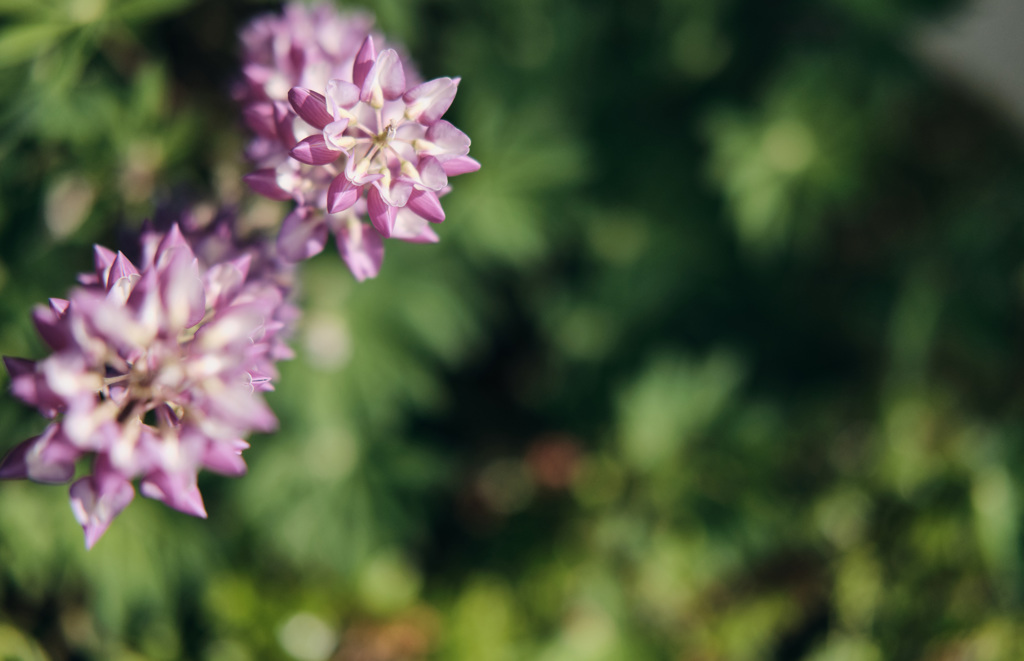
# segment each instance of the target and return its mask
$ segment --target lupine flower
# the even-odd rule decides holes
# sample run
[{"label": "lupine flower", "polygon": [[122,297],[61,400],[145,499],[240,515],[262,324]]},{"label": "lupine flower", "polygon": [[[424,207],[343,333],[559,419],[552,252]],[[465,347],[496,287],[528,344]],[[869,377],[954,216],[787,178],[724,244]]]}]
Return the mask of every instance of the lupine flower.
[{"label": "lupine flower", "polygon": [[53,420],[41,434],[15,447],[0,463],[0,478],[24,478],[51,483],[72,479],[78,459],[92,455],[92,472],[70,485],[72,511],[84,530],[86,546],[90,548],[134,497],[136,479],[141,493],[191,515],[207,516],[195,479],[204,468],[228,475],[242,475],[247,469],[241,453],[248,445],[243,438],[253,431],[271,431],[277,420],[260,396],[273,372],[272,359],[282,326],[277,321],[284,297],[280,288],[250,278],[251,256],[242,256],[209,266],[202,265],[176,224],[168,232],[144,236],[141,269],[121,253],[95,247],[95,272],[80,276],[81,287],[74,289],[67,299],[53,299],[33,312],[37,329],[55,353],[39,361],[5,358],[13,394]]},{"label": "lupine flower", "polygon": [[[377,53],[375,36],[367,34],[346,68],[338,68],[324,85],[297,84],[287,93],[288,104],[278,101],[260,107],[258,113],[248,106],[245,114],[257,135],[248,152],[258,169],[245,178],[254,191],[276,200],[294,200],[298,205],[284,220],[277,239],[282,256],[298,261],[322,252],[329,233],[334,234],[340,254],[358,281],[377,275],[383,256],[383,238],[425,243],[439,240],[429,224],[443,221],[445,217],[439,198],[449,190],[448,177],[477,170],[480,164],[468,156],[470,138],[442,118],[454,99],[460,79],[440,78],[423,83],[395,48],[386,48]],[[279,73],[290,79],[302,78],[287,63]]]}]

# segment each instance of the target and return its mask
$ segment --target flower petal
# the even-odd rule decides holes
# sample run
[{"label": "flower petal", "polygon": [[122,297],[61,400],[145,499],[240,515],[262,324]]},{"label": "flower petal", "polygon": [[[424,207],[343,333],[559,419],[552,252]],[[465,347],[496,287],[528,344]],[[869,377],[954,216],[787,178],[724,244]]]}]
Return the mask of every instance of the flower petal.
[{"label": "flower petal", "polygon": [[363,191],[363,187],[354,185],[346,178],[343,173],[334,178],[329,187],[327,195],[327,209],[329,213],[338,213],[350,208],[358,201]]},{"label": "flower petal", "polygon": [[429,145],[424,145],[422,149],[417,150],[440,158],[466,155],[471,145],[470,137],[446,120],[439,120],[427,129],[425,137]]},{"label": "flower petal", "polygon": [[12,395],[24,402],[39,409],[44,416],[51,418],[65,407],[65,400],[51,389],[44,375],[40,374],[36,361],[4,356],[3,361],[10,375],[10,390]]},{"label": "flower petal", "polygon": [[205,315],[206,294],[204,284],[200,276],[198,263],[191,251],[176,250],[160,277],[160,294],[164,309],[163,324],[165,330],[171,331],[174,335],[199,323]]},{"label": "flower petal", "polygon": [[365,81],[377,58],[372,36],[367,35],[354,60],[352,80],[357,87],[362,88]]},{"label": "flower petal", "polygon": [[328,147],[344,152],[350,149],[356,144],[356,140],[350,136],[346,136],[345,132],[350,122],[346,117],[339,120],[330,122],[323,130],[323,136]]},{"label": "flower petal", "polygon": [[54,484],[67,482],[74,476],[76,460],[81,456],[81,452],[67,442],[59,432],[59,424],[53,423],[48,426],[41,435],[29,439],[16,446],[7,455],[0,464],[0,479],[29,479],[36,482]]},{"label": "flower petal", "polygon": [[268,102],[259,102],[248,105],[243,111],[243,118],[247,126],[259,135],[267,138],[274,139],[278,138],[277,128],[273,104]]},{"label": "flower petal", "polygon": [[398,210],[395,224],[391,238],[413,243],[435,243],[439,241],[439,237],[431,228],[426,219],[416,214],[407,206]]},{"label": "flower petal", "polygon": [[298,161],[311,165],[324,165],[332,162],[342,155],[342,152],[335,150],[328,146],[322,134],[317,134],[308,137],[296,144],[290,151],[290,155]]},{"label": "flower petal", "polygon": [[32,311],[32,318],[38,332],[44,341],[55,351],[59,351],[67,347],[71,340],[70,334],[64,316],[68,302],[62,299],[50,298],[50,306],[36,305]]},{"label": "flower petal", "polygon": [[445,214],[436,193],[429,190],[416,190],[411,194],[406,206],[411,210],[428,221],[438,223],[445,220]]},{"label": "flower petal", "polygon": [[361,86],[360,100],[378,109],[383,107],[384,101],[397,99],[404,93],[406,82],[403,66],[397,52],[392,49],[387,49],[379,54],[371,69],[367,73],[364,81]]},{"label": "flower petal", "polygon": [[108,271],[113,262],[116,258],[116,252],[98,244],[94,244],[94,265],[96,273],[102,273]]},{"label": "flower petal", "polygon": [[382,196],[378,186],[374,186],[370,188],[367,201],[369,215],[374,227],[385,237],[391,236],[392,231],[396,218],[397,211],[395,207],[388,204]]},{"label": "flower petal", "polygon": [[384,250],[382,236],[367,224],[354,220],[343,227],[339,233],[337,242],[340,255],[358,282],[374,277],[378,274],[383,258]]},{"label": "flower petal", "polygon": [[346,114],[340,111],[351,109],[359,100],[360,88],[355,84],[339,79],[331,79],[328,83],[326,90],[327,108],[335,120],[344,118]]},{"label": "flower petal", "polygon": [[129,481],[114,471],[111,470],[85,477],[75,482],[70,489],[70,497],[72,510],[76,519],[82,527],[85,534],[85,545],[87,549],[92,548],[105,532],[111,522],[134,498],[134,489]]},{"label": "flower petal", "polygon": [[444,188],[448,184],[446,172],[438,159],[432,156],[425,156],[420,159],[417,168],[421,184],[430,190],[435,191],[439,191]]},{"label": "flower petal", "polygon": [[140,491],[143,496],[162,502],[168,506],[187,514],[201,518],[207,518],[207,513],[197,485],[195,473],[187,470],[177,470],[175,471],[159,471],[148,476],[140,483]]},{"label": "flower petal", "polygon": [[321,252],[326,244],[328,234],[326,224],[322,217],[310,212],[309,207],[299,207],[290,213],[283,221],[277,240],[277,248],[285,258],[294,262],[302,261]]},{"label": "flower petal", "polygon": [[325,126],[334,120],[332,114],[328,112],[326,99],[323,95],[301,87],[293,87],[288,94],[289,101],[296,114],[303,120],[318,129],[323,130]]},{"label": "flower petal", "polygon": [[446,174],[450,177],[472,172],[479,170],[481,166],[479,162],[472,158],[467,156],[460,156],[455,158],[444,160],[441,164]]},{"label": "flower petal", "polygon": [[288,149],[294,147],[297,141],[294,130],[294,116],[290,106],[286,103],[278,101],[274,103],[274,115],[277,137],[280,142]]},{"label": "flower petal", "polygon": [[109,298],[123,304],[127,301],[135,285],[141,277],[139,272],[123,253],[118,252],[114,262],[106,275],[105,282]]},{"label": "flower petal", "polygon": [[278,179],[277,170],[270,168],[266,168],[245,175],[243,179],[250,188],[256,193],[275,200],[283,201],[292,199],[292,194],[278,186]]},{"label": "flower petal", "polygon": [[208,469],[221,474],[234,477],[244,475],[247,471],[247,465],[241,455],[243,450],[248,448],[249,444],[242,439],[231,441],[209,441],[202,462],[203,466]]},{"label": "flower petal", "polygon": [[453,79],[445,77],[425,82],[411,89],[403,95],[403,99],[408,105],[405,112],[407,118],[425,125],[430,125],[439,120],[448,109],[454,100],[460,78]]},{"label": "flower petal", "polygon": [[413,185],[409,181],[401,179],[391,181],[390,186],[387,187],[383,186],[384,180],[373,185],[379,188],[382,198],[388,205],[395,207],[400,207],[405,206],[413,190]]}]

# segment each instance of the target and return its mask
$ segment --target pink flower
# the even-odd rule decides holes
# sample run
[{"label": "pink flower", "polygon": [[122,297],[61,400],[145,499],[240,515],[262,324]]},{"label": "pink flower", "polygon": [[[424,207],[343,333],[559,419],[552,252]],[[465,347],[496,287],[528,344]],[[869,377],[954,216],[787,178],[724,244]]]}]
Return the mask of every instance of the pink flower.
[{"label": "pink flower", "polygon": [[284,291],[277,284],[252,276],[253,256],[244,254],[209,266],[202,264],[176,224],[167,232],[144,234],[141,269],[122,254],[97,246],[95,254],[96,271],[79,277],[82,284],[66,300],[55,299],[34,313],[38,329],[55,353],[37,362],[5,357],[13,394],[54,420],[42,433],[14,448],[0,463],[0,478],[26,478],[42,482],[64,482],[72,477],[79,458],[93,456],[93,472],[71,486],[72,508],[85,533],[87,547],[91,547],[134,496],[133,482],[138,480],[141,493],[191,515],[207,516],[196,482],[197,473],[203,469],[239,476],[247,470],[240,454],[249,445],[242,439],[253,431],[271,431],[277,420],[260,396],[276,373],[272,364],[280,354],[281,331],[287,328]]},{"label": "pink flower", "polygon": [[327,195],[327,213],[337,213],[350,207],[366,192],[369,215],[375,229],[384,237],[392,237],[397,219],[397,209],[408,206],[410,211],[431,222],[442,222],[445,216],[437,196],[448,184],[449,169],[453,175],[476,169],[480,166],[468,156],[470,139],[450,123],[440,119],[454,99],[460,79],[440,78],[407,89],[403,65],[397,53],[389,49],[376,54],[372,37],[368,36],[358,54],[353,69],[353,80],[331,79],[323,95],[312,90],[296,87],[288,94],[292,109],[304,122],[320,131],[297,142],[289,151],[293,158],[310,166],[326,166],[345,156],[344,170],[332,178]]},{"label": "pink flower", "polygon": [[[352,56],[343,63],[336,62],[331,77],[316,85],[298,83],[287,92],[288,103],[249,104],[246,119],[257,135],[248,152],[258,169],[245,178],[255,192],[277,200],[293,199],[298,205],[285,219],[279,232],[278,247],[284,257],[298,261],[322,252],[330,234],[334,234],[340,255],[358,280],[376,276],[383,258],[383,238],[435,243],[439,238],[428,226],[446,219],[439,197],[449,190],[447,178],[479,169],[480,164],[468,156],[470,138],[441,118],[453,102],[460,79],[440,78],[423,83],[396,49],[388,46],[378,53],[374,44],[382,41],[367,32],[356,49],[346,40],[344,51]],[[279,58],[277,73],[289,80],[305,78],[293,65],[307,59],[295,57],[285,62]],[[279,38],[295,47],[294,32],[276,24]],[[268,24],[260,24],[261,34],[269,29]]]}]

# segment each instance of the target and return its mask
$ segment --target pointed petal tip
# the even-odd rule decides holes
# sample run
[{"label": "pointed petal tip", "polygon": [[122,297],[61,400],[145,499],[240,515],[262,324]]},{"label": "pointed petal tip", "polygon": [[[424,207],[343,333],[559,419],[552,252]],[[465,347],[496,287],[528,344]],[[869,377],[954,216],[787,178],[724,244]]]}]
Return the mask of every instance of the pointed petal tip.
[{"label": "pointed petal tip", "polygon": [[410,197],[407,205],[410,210],[429,221],[435,223],[439,223],[444,221],[446,217],[437,195],[434,191],[416,190]]},{"label": "pointed petal tip", "polygon": [[352,82],[358,87],[362,88],[367,76],[373,65],[377,57],[372,35],[367,35],[358,51],[353,64],[353,73]]},{"label": "pointed petal tip", "polygon": [[31,360],[9,356],[3,356],[2,360],[11,378],[26,374],[34,370],[36,362]]},{"label": "pointed petal tip", "polygon": [[23,442],[11,450],[0,462],[0,479],[6,480],[23,479],[28,479],[28,471],[25,456],[27,449]]},{"label": "pointed petal tip", "polygon": [[459,156],[442,162],[442,166],[447,176],[451,177],[459,175],[478,171],[481,167],[480,163],[474,159],[468,156]]},{"label": "pointed petal tip", "polygon": [[354,185],[347,179],[344,173],[335,177],[331,182],[328,189],[328,212],[333,214],[342,212],[350,208],[358,201],[361,196],[363,191],[363,187]]},{"label": "pointed petal tip", "polygon": [[330,148],[327,144],[322,134],[317,134],[308,137],[297,143],[290,151],[290,155],[297,160],[308,165],[325,165],[333,162],[341,156],[342,152]]},{"label": "pointed petal tip", "polygon": [[328,112],[326,99],[323,95],[308,89],[300,87],[293,87],[288,94],[289,102],[296,113],[301,119],[318,129],[323,130],[325,126],[334,121],[334,117]]}]

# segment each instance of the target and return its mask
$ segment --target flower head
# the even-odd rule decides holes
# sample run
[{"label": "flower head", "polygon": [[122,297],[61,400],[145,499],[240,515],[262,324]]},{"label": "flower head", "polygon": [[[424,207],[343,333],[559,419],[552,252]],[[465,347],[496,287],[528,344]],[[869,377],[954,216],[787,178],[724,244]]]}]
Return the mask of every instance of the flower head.
[{"label": "flower head", "polygon": [[258,134],[249,151],[258,168],[245,178],[254,191],[277,200],[294,200],[298,207],[284,220],[277,243],[283,256],[298,261],[323,251],[329,233],[335,234],[340,254],[358,280],[375,276],[383,258],[383,238],[435,243],[439,238],[428,225],[446,219],[439,198],[449,190],[448,177],[477,170],[480,164],[468,156],[470,139],[442,117],[454,100],[460,79],[440,78],[422,83],[395,47],[375,48],[381,38],[366,34],[347,67],[336,68],[331,78],[321,85],[295,85],[287,94],[288,104],[279,101],[260,108],[258,119],[249,123]]},{"label": "flower head", "polygon": [[139,267],[122,254],[97,246],[94,272],[80,276],[81,287],[36,309],[34,316],[39,332],[55,352],[38,362],[5,357],[13,394],[53,420],[41,434],[14,448],[0,463],[0,478],[26,478],[46,483],[70,480],[80,457],[93,456],[92,473],[71,485],[72,508],[91,547],[134,496],[133,481],[138,480],[141,493],[191,515],[207,516],[196,482],[197,473],[203,468],[234,476],[247,470],[240,454],[248,445],[243,438],[253,431],[271,431],[277,420],[260,396],[274,374],[272,365],[283,325],[277,320],[285,297],[280,288],[250,277],[252,259],[246,255],[208,266],[200,261],[176,224],[168,232],[146,234]]}]

